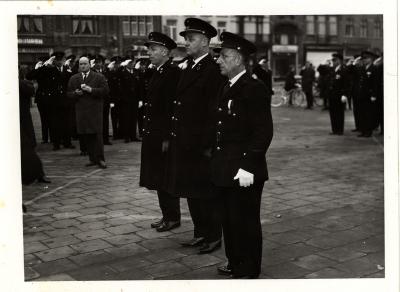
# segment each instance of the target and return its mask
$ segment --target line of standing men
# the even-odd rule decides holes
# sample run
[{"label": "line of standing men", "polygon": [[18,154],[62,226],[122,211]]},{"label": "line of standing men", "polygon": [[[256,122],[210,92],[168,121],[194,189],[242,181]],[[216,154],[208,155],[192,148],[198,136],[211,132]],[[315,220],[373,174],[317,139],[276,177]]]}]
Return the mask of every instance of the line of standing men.
[{"label": "line of standing men", "polygon": [[333,71],[330,75],[329,86],[327,92],[329,100],[329,110],[332,130],[331,135],[343,135],[346,104],[350,98],[353,100],[353,109],[356,128],[351,131],[360,133],[357,137],[371,137],[374,129],[380,126],[381,134],[383,134],[383,62],[376,62],[374,65],[374,60],[379,57],[371,51],[363,51],[360,56],[356,56],[355,61],[345,66],[343,63],[343,55],[336,53],[332,55]]},{"label": "line of standing men", "polygon": [[223,231],[226,254],[228,263],[218,268],[219,273],[236,278],[256,278],[260,275],[262,244],[262,235],[260,219],[260,205],[262,189],[268,177],[265,155],[272,139],[273,129],[270,107],[271,93],[261,81],[252,79],[246,67],[249,56],[256,51],[254,44],[234,34],[223,32],[220,37],[222,42],[221,48],[215,51],[220,54],[216,64],[209,52],[210,39],[217,35],[216,29],[205,21],[195,18],[187,18],[185,22],[186,29],[179,34],[185,38],[188,59],[178,69],[172,65],[169,59],[170,52],[177,44],[167,36],[157,32],[152,32],[146,45],[149,49],[150,60],[157,68],[152,77],[144,106],[144,120],[140,185],[157,191],[162,216],[160,220],[150,225],[161,232],[180,227],[180,213],[179,198],[186,198],[194,226],[193,238],[181,243],[185,247],[199,247],[199,254],[212,252],[220,247]]}]

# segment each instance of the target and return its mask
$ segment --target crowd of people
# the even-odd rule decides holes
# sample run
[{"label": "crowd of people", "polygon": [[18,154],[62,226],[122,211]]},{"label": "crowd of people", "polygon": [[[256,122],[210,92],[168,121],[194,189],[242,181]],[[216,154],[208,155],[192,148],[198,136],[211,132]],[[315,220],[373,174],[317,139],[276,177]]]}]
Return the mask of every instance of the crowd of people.
[{"label": "crowd of people", "polygon": [[[34,93],[33,86],[28,80],[37,81],[35,96],[42,124],[42,143],[52,143],[54,152],[65,148],[75,148],[72,139],[79,139],[80,155],[88,155],[90,161],[85,165],[107,168],[104,155],[104,145],[112,145],[109,139],[109,116],[111,116],[112,136],[125,142],[142,141],[139,186],[156,191],[162,216],[150,226],[160,233],[179,227],[181,223],[180,198],[186,198],[194,227],[193,238],[180,244],[197,249],[199,254],[211,253],[221,247],[223,235],[227,260],[225,265],[218,267],[218,273],[236,278],[257,278],[261,272],[262,234],[260,219],[261,196],[264,184],[268,177],[266,154],[273,136],[273,124],[271,112],[272,77],[267,58],[262,58],[255,66],[248,66],[257,47],[241,36],[226,31],[220,35],[221,45],[210,54],[210,40],[218,35],[213,25],[197,18],[187,18],[185,22],[185,30],[179,33],[184,38],[188,57],[178,64],[171,62],[171,51],[177,47],[175,41],[160,32],[151,32],[146,43],[149,59],[135,60],[132,56],[124,57],[115,56],[108,60],[101,56],[66,56],[56,51],[49,59],[39,61],[31,72],[21,72],[20,79],[21,117],[21,144],[23,159],[23,183],[29,183],[36,179],[43,182],[49,182],[35,151],[35,140],[32,122],[27,102]],[[319,67],[319,87],[329,109],[332,125],[332,134],[343,135],[345,103],[352,97],[357,129],[363,138],[370,136],[377,122],[371,115],[378,116],[379,108],[383,111],[383,84],[381,63],[373,64],[374,56],[370,51],[364,53],[348,66],[343,65],[343,56],[337,53],[332,56],[332,67]],[[315,73],[310,62],[301,72],[303,88],[307,98],[307,108],[312,108]],[[34,166],[38,171],[27,180],[24,169]],[[379,121],[383,129],[383,113]]]}]

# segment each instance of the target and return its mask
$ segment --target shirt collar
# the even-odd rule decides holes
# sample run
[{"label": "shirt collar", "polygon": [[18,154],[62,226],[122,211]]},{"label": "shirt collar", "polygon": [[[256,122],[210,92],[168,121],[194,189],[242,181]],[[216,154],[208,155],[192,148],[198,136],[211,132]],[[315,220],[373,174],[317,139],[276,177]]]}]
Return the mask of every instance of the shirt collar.
[{"label": "shirt collar", "polygon": [[195,66],[203,59],[209,54],[207,53],[199,57],[194,60],[194,64],[193,64],[192,68]]},{"label": "shirt collar", "polygon": [[88,76],[90,71],[85,72],[87,73],[82,72],[82,75],[84,78],[85,74],[87,78]]},{"label": "shirt collar", "polygon": [[229,80],[230,86],[231,88],[234,84],[235,83],[236,83],[240,77],[246,73],[246,70],[244,70],[242,71],[236,75],[236,76]]}]

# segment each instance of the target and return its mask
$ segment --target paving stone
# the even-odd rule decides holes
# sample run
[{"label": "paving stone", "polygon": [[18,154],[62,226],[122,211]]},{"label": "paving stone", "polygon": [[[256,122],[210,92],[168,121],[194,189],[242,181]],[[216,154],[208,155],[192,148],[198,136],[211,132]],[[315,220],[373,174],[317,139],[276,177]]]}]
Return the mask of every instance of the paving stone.
[{"label": "paving stone", "polygon": [[131,234],[127,234],[119,235],[103,238],[103,240],[104,240],[115,246],[125,245],[131,243],[136,243],[144,239],[132,233]]},{"label": "paving stone", "polygon": [[42,261],[33,254],[25,254],[24,257],[24,265],[27,267],[31,267],[41,263]]},{"label": "paving stone", "polygon": [[298,266],[293,264],[294,263],[284,263],[276,265],[263,267],[263,273],[275,279],[293,279],[302,277],[305,275],[310,273],[311,271]]},{"label": "paving stone", "polygon": [[344,271],[348,273],[353,277],[365,277],[369,275],[374,273],[379,272],[378,265],[375,261],[370,261],[367,257],[363,257],[361,258],[360,258],[345,262],[335,266],[334,268],[336,268]]},{"label": "paving stone", "polygon": [[43,241],[41,240],[48,239],[49,237],[49,236],[42,232],[38,232],[34,233],[28,233],[25,235],[24,236],[24,244],[32,242]]},{"label": "paving stone", "polygon": [[99,221],[101,222],[93,222],[83,223],[76,226],[78,228],[83,231],[88,231],[102,229],[109,227],[109,225],[103,221]]},{"label": "paving stone", "polygon": [[131,256],[136,254],[140,254],[148,251],[148,250],[141,246],[135,243],[131,243],[131,244],[124,245],[120,247],[110,248],[104,250],[106,251],[112,255],[119,258],[124,257]]},{"label": "paving stone", "polygon": [[167,249],[180,247],[180,245],[176,242],[170,239],[164,238],[157,238],[159,239],[142,240],[139,244],[147,249],[152,250],[154,250]]},{"label": "paving stone", "polygon": [[146,272],[141,269],[135,268],[136,269],[131,269],[117,274],[116,279],[121,280],[153,280],[154,278],[153,276]]},{"label": "paving stone", "polygon": [[57,274],[72,270],[77,268],[78,266],[74,263],[68,259],[64,258],[48,262],[44,262],[34,266],[34,269],[39,273],[41,277],[50,275]]},{"label": "paving stone", "polygon": [[181,264],[176,262],[164,262],[166,263],[161,263],[157,264],[144,268],[144,271],[150,274],[151,275],[155,278],[159,278],[174,275],[183,273],[189,271],[190,269],[184,265]]},{"label": "paving stone", "polygon": [[24,275],[25,281],[33,280],[34,279],[40,277],[40,274],[36,272],[33,268],[29,267],[25,267],[24,270]]},{"label": "paving stone", "polygon": [[174,250],[170,250],[164,249],[165,250],[157,251],[152,251],[151,254],[144,256],[145,259],[149,260],[154,263],[159,263],[168,261],[173,260],[184,257],[187,255]]},{"label": "paving stone", "polygon": [[148,266],[153,265],[154,263],[142,257],[135,255],[137,256],[132,256],[124,258],[125,259],[120,259],[111,263],[108,265],[119,272],[122,272],[130,270],[136,268],[134,269],[139,269]]},{"label": "paving stone", "polygon": [[94,264],[111,261],[115,259],[115,256],[112,255],[102,250],[103,251],[98,251],[90,252],[68,257],[68,259],[81,266],[91,265]]},{"label": "paving stone", "polygon": [[81,232],[81,230],[80,230],[75,227],[68,227],[70,228],[58,229],[49,231],[45,231],[46,234],[50,237],[60,237],[69,235]]},{"label": "paving stone", "polygon": [[345,272],[341,271],[337,269],[331,268],[325,268],[323,269],[322,269],[313,273],[308,274],[304,276],[304,278],[309,279],[321,279],[346,278],[350,278],[349,274]]},{"label": "paving stone", "polygon": [[184,257],[180,260],[180,264],[181,263],[192,269],[196,269],[201,268],[208,266],[212,266],[221,263],[223,263],[220,258],[216,257],[215,256],[206,254],[207,255],[199,255],[195,254],[197,255],[192,255]]},{"label": "paving stone", "polygon": [[317,255],[309,255],[307,256],[301,257],[295,260],[293,263],[294,264],[306,269],[311,270],[319,270],[323,268],[336,266],[337,262],[336,261],[328,260],[330,259]]},{"label": "paving stone", "polygon": [[113,280],[117,278],[117,273],[113,269],[108,266],[104,265],[96,265],[94,266],[81,268],[73,271],[68,272],[68,274],[76,280],[81,281],[81,280],[90,281],[109,280]]},{"label": "paving stone", "polygon": [[57,207],[54,209],[60,212],[76,211],[82,209],[83,207],[81,205],[77,204],[69,204],[63,203],[66,204],[59,207]]},{"label": "paving stone", "polygon": [[114,227],[106,228],[105,230],[113,234],[117,235],[131,233],[135,232],[141,229],[136,226],[133,224],[127,224],[123,225],[119,225]]},{"label": "paving stone", "polygon": [[62,273],[60,274],[53,275],[46,277],[41,277],[35,281],[75,281],[75,279],[71,277],[71,276],[67,274]]},{"label": "paving stone", "polygon": [[76,232],[75,236],[83,241],[91,240],[95,239],[108,237],[112,235],[112,234],[104,230],[100,229],[98,230],[94,230],[85,232],[77,233]]},{"label": "paving stone", "polygon": [[76,255],[76,251],[67,246],[63,246],[65,247],[61,247],[50,249],[45,250],[38,252],[36,252],[35,255],[45,262],[52,261],[59,259],[66,258],[72,255]]},{"label": "paving stone", "polygon": [[168,236],[172,234],[170,231],[162,232],[158,232],[153,229],[151,230],[144,230],[136,232],[136,234],[146,239],[150,239],[164,237]]},{"label": "paving stone", "polygon": [[98,250],[108,248],[113,246],[101,239],[94,239],[96,240],[91,240],[83,242],[78,244],[75,244],[69,245],[79,253],[84,253]]},{"label": "paving stone", "polygon": [[67,228],[72,226],[76,226],[80,222],[74,219],[66,219],[62,220],[58,220],[50,224],[55,228]]},{"label": "paving stone", "polygon": [[343,262],[357,258],[358,258],[362,257],[366,255],[366,253],[358,252],[354,250],[344,247],[338,247],[340,248],[335,248],[319,252],[318,254],[331,259],[339,262]]},{"label": "paving stone", "polygon": [[53,248],[60,247],[81,242],[80,240],[72,235],[66,235],[68,236],[57,237],[49,238],[51,239],[42,240],[42,242],[50,248]]},{"label": "paving stone", "polygon": [[24,244],[24,254],[29,254],[42,251],[45,250],[49,249],[48,248],[47,246],[39,242],[31,242]]}]

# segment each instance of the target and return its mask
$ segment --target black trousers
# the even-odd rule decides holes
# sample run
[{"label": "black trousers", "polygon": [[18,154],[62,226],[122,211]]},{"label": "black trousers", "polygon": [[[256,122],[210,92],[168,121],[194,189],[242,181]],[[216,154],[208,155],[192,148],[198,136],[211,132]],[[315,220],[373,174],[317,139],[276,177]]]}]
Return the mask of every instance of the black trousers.
[{"label": "black trousers", "polygon": [[158,190],[157,193],[159,201],[159,205],[163,216],[164,221],[180,221],[181,219],[180,206],[180,201],[179,197],[175,197],[164,191],[163,191]]},{"label": "black trousers", "polygon": [[329,100],[329,109],[330,117],[332,132],[335,133],[343,133],[344,129],[344,116],[345,108],[346,104],[341,102],[340,98],[332,98],[330,99]]},{"label": "black trousers", "polygon": [[121,130],[121,113],[120,106],[119,102],[115,102],[114,104],[114,108],[113,106],[110,111],[111,113],[111,120],[113,132],[113,138],[116,139],[122,137]]},{"label": "black trousers", "polygon": [[370,97],[363,97],[363,98],[360,102],[360,127],[361,133],[367,135],[371,135],[373,131],[376,126],[376,102],[374,103],[369,100]]},{"label": "black trousers", "polygon": [[46,103],[42,102],[37,102],[37,105],[40,117],[41,123],[42,137],[42,141],[44,142],[48,142],[49,140],[50,126],[50,105]]},{"label": "black trousers", "polygon": [[306,96],[307,104],[307,108],[311,108],[313,107],[314,99],[313,95],[312,86],[310,87],[304,87],[303,89]]},{"label": "black trousers", "polygon": [[358,97],[353,97],[353,112],[355,124],[355,128],[358,130],[362,129],[361,128],[360,123],[360,102]]},{"label": "black trousers", "polygon": [[109,123],[110,107],[108,102],[104,102],[103,107],[103,143],[109,142]]},{"label": "black trousers", "polygon": [[234,276],[256,276],[260,275],[262,254],[262,231],[260,217],[260,208],[261,198],[264,182],[257,182],[249,187],[215,187],[217,193],[218,203],[218,210],[221,215],[226,255]]},{"label": "black trousers", "polygon": [[135,103],[122,103],[122,130],[124,139],[128,140],[132,140],[137,138],[136,135],[137,122],[138,110],[138,104],[137,102]]},{"label": "black trousers", "polygon": [[50,130],[52,141],[54,146],[58,146],[62,145],[67,146],[71,145],[72,135],[72,123],[71,125],[72,108],[68,106],[51,105],[50,124]]},{"label": "black trousers", "polygon": [[205,237],[205,242],[209,243],[214,242],[221,239],[222,235],[222,230],[220,214],[219,215],[218,210],[217,203],[215,198],[187,198],[188,205],[190,213],[194,226],[194,238]]},{"label": "black trousers", "polygon": [[82,137],[88,153],[90,162],[99,163],[99,161],[105,161],[104,155],[104,151],[103,138],[102,133],[96,133],[92,134],[83,134]]},{"label": "black trousers", "polygon": [[142,136],[143,128],[143,118],[144,112],[144,108],[142,105],[142,107],[138,109],[137,124],[138,122],[138,130],[139,136]]}]

